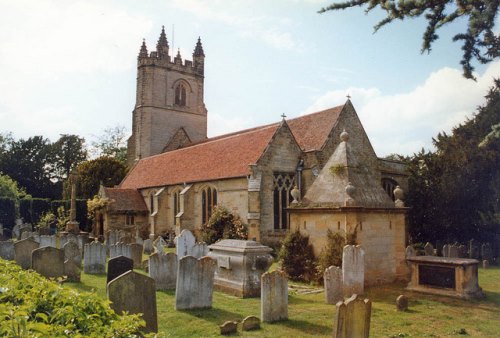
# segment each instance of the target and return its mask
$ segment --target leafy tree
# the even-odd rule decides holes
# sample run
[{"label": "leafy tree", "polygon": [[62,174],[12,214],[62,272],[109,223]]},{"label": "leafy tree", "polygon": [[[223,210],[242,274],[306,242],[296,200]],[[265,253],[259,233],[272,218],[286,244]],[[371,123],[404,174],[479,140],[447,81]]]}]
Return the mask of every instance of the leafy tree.
[{"label": "leafy tree", "polygon": [[100,183],[108,187],[112,187],[119,184],[122,181],[126,174],[126,168],[124,164],[118,160],[114,158],[106,156],[103,156],[96,159],[82,162],[76,169],[78,175],[77,186],[77,193],[80,198],[90,199],[98,193]]},{"label": "leafy tree", "polygon": [[71,171],[77,167],[77,165],[87,159],[87,151],[85,147],[85,139],[75,135],[62,134],[56,142],[52,144],[53,160],[52,164],[54,172],[53,173],[55,179],[62,180],[67,179]]},{"label": "leafy tree", "polygon": [[0,197],[13,199],[14,200],[20,200],[18,199],[27,197],[25,192],[24,189],[19,187],[16,181],[12,180],[9,176],[0,174]]},{"label": "leafy tree", "polygon": [[107,156],[115,158],[125,164],[127,163],[127,142],[128,134],[127,129],[123,126],[116,126],[114,127],[109,127],[104,130],[102,135],[98,136],[96,141],[92,142],[92,147],[91,151],[94,155],[99,156]]},{"label": "leafy tree", "polygon": [[200,231],[201,233],[202,240],[208,244],[212,244],[221,239],[248,239],[248,230],[246,225],[241,220],[239,216],[231,213],[228,209],[219,205],[214,207],[212,214],[206,224],[203,224]]},{"label": "leafy tree", "polygon": [[463,69],[463,75],[467,78],[473,78],[472,73],[474,69],[471,63],[475,59],[482,63],[487,63],[500,56],[500,35],[496,34],[493,30],[500,3],[498,0],[449,0],[433,1],[411,0],[400,1],[388,0],[350,0],[343,2],[335,3],[321,9],[319,13],[335,10],[341,10],[346,8],[367,6],[366,13],[378,7],[386,13],[386,17],[375,25],[375,32],[392,21],[423,16],[427,21],[427,27],[423,35],[422,53],[431,51],[432,43],[438,39],[437,31],[445,25],[462,18],[467,18],[468,22],[467,30],[454,36],[453,41],[462,41],[463,56],[461,62]]}]

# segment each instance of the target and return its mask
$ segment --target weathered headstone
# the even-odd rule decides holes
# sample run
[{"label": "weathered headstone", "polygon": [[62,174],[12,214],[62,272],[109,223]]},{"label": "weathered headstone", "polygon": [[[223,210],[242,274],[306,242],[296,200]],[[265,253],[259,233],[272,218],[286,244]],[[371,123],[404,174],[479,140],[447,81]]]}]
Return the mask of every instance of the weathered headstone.
[{"label": "weathered headstone", "polygon": [[439,240],[437,240],[436,243],[436,254],[437,256],[441,256],[442,258],[443,254],[443,242]]},{"label": "weathered headstone", "polygon": [[460,245],[458,248],[458,257],[461,258],[467,258],[469,255],[467,249],[468,248],[464,245]]},{"label": "weathered headstone", "polygon": [[264,273],[261,278],[261,317],[263,322],[274,322],[288,319],[288,281],[285,273],[282,271],[275,270],[277,271],[268,272]]},{"label": "weathered headstone", "polygon": [[129,244],[130,256],[130,257],[133,261],[134,265],[134,268],[141,268],[142,264],[142,260],[143,246],[139,244],[135,243],[131,243],[133,244]]},{"label": "weathered headstone", "polygon": [[84,255],[84,272],[88,274],[101,274],[105,273],[106,255],[106,246],[96,241],[85,246]]},{"label": "weathered headstone", "polygon": [[244,318],[242,322],[242,330],[245,331],[255,330],[260,329],[260,319],[255,316],[248,316]]},{"label": "weathered headstone", "polygon": [[406,260],[407,259],[416,255],[416,252],[414,248],[412,248],[414,247],[410,245],[406,247],[405,256]]},{"label": "weathered headstone", "polygon": [[115,312],[120,313],[127,312],[131,314],[141,313],[146,323],[145,332],[157,332],[158,328],[157,319],[156,292],[155,283],[153,279],[149,277],[133,271],[128,271],[108,283],[107,288],[108,299],[111,301],[111,307]]},{"label": "weathered headstone", "polygon": [[205,243],[194,243],[196,244],[192,247],[190,252],[189,255],[193,256],[196,258],[200,258],[207,255],[209,251],[208,245]]},{"label": "weathered headstone", "polygon": [[355,294],[344,302],[337,303],[336,308],[336,313],[334,321],[334,332],[333,337],[338,338],[368,338],[369,336],[371,313],[371,301],[367,299],[363,300]]},{"label": "weathered headstone", "polygon": [[480,247],[479,242],[473,239],[472,238],[469,242],[469,258],[474,259],[479,259],[480,257]]},{"label": "weathered headstone", "polygon": [[82,258],[80,249],[78,245],[75,241],[70,241],[65,244],[63,248],[65,256],[65,260],[66,260],[70,259],[74,261],[77,266],[81,266]]},{"label": "weathered headstone", "polygon": [[450,245],[446,244],[443,247],[443,257],[449,257],[449,249]]},{"label": "weathered headstone", "polygon": [[490,244],[488,243],[486,243],[481,246],[481,258],[484,260],[492,261],[492,249]]},{"label": "weathered headstone", "polygon": [[229,335],[237,332],[237,325],[238,323],[234,321],[225,321],[220,327],[220,334],[223,335]]},{"label": "weathered headstone", "polygon": [[176,286],[176,310],[180,310],[202,308],[212,308],[212,299],[214,279],[214,275],[216,267],[216,262],[212,259],[208,257],[204,257],[198,260],[191,256],[186,256],[178,260],[178,272]]},{"label": "weathered headstone", "polygon": [[192,249],[195,245],[196,243],[196,239],[192,233],[188,230],[184,229],[179,236],[175,237],[174,242],[175,240],[176,248],[176,252],[178,259],[180,259],[185,256],[190,255],[191,255]]},{"label": "weathered headstone", "polygon": [[361,246],[357,245],[346,245],[343,250],[342,272],[343,274],[343,293],[345,297],[349,297],[353,294],[363,294],[364,290],[364,251]]},{"label": "weathered headstone", "polygon": [[42,247],[32,251],[32,268],[43,276],[49,278],[53,278],[62,277],[64,274],[64,253],[62,250],[51,247]]},{"label": "weathered headstone", "polygon": [[404,295],[399,295],[396,300],[396,306],[398,311],[407,311],[408,307],[408,298]]},{"label": "weathered headstone", "polygon": [[7,241],[1,241],[0,244],[0,258],[1,258],[5,260],[14,260],[15,255],[14,252],[14,243],[11,239]]},{"label": "weathered headstone", "polygon": [[429,242],[427,242],[424,247],[424,251],[426,256],[434,256],[434,249],[433,245]]},{"label": "weathered headstone", "polygon": [[28,269],[32,267],[32,251],[39,248],[39,244],[32,239],[28,238],[14,243],[14,253],[15,251],[14,258],[16,263],[24,269]]},{"label": "weathered headstone", "polygon": [[133,264],[133,260],[127,257],[123,256],[120,256],[112,258],[108,261],[107,282],[108,283],[119,276],[128,271],[133,270],[134,265]]},{"label": "weathered headstone", "polygon": [[16,239],[20,239],[20,226],[21,225],[17,224],[13,227],[12,232],[12,237]]},{"label": "weathered headstone", "polygon": [[155,251],[160,253],[164,253],[165,251],[165,247],[167,247],[167,244],[164,239],[160,236],[158,236],[153,242],[153,246]]},{"label": "weathered headstone", "polygon": [[324,278],[325,298],[327,304],[335,304],[339,301],[343,300],[343,288],[342,271],[341,267],[331,266],[324,271]]},{"label": "weathered headstone", "polygon": [[124,256],[132,259],[131,254],[130,246],[129,244],[121,243],[121,242],[114,245],[110,245],[109,248],[109,254],[110,258],[112,258],[120,256]]},{"label": "weathered headstone", "polygon": [[44,247],[49,246],[55,248],[56,248],[56,236],[54,235],[41,235],[40,238],[40,247]]},{"label": "weathered headstone", "polygon": [[145,241],[144,239],[143,250],[144,254],[149,255],[154,252],[153,243],[151,239],[146,239]]},{"label": "weathered headstone", "polygon": [[117,244],[119,241],[119,232],[114,230],[112,230],[108,232],[108,235],[106,243],[108,246]]},{"label": "weathered headstone", "polygon": [[77,265],[73,259],[66,259],[64,262],[64,273],[67,277],[67,281],[72,282],[80,282],[81,276],[81,269],[79,265]]},{"label": "weathered headstone", "polygon": [[482,265],[484,269],[488,269],[489,267],[489,261],[487,260],[483,260],[482,263]]},{"label": "weathered headstone", "polygon": [[77,243],[83,255],[84,246],[90,242],[89,233],[84,232],[80,232],[80,233],[77,237]]},{"label": "weathered headstone", "polygon": [[154,279],[156,286],[157,290],[171,290],[176,288],[177,275],[178,265],[177,255],[173,253],[161,254],[157,252],[151,254],[149,260],[149,273],[150,277]]},{"label": "weathered headstone", "polygon": [[450,245],[448,250],[449,254],[449,256],[447,257],[454,258],[458,258],[458,245],[452,244],[454,245]]}]

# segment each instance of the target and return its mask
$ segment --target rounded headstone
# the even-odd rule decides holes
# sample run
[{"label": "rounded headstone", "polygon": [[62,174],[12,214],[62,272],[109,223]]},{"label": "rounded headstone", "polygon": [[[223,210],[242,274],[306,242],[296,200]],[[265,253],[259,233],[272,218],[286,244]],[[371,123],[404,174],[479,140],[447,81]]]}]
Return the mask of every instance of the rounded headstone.
[{"label": "rounded headstone", "polygon": [[482,264],[483,262],[483,268],[485,269],[489,268],[489,261],[487,260],[483,260]]},{"label": "rounded headstone", "polygon": [[220,334],[223,335],[227,335],[232,334],[237,332],[237,322],[233,321],[225,321],[220,327]]},{"label": "rounded headstone", "polygon": [[409,302],[408,298],[404,295],[399,295],[396,300],[396,304],[398,312],[399,311],[406,311],[408,308],[408,302]]},{"label": "rounded headstone", "polygon": [[255,330],[260,329],[260,321],[258,317],[254,316],[248,316],[242,320],[242,330],[245,331]]}]

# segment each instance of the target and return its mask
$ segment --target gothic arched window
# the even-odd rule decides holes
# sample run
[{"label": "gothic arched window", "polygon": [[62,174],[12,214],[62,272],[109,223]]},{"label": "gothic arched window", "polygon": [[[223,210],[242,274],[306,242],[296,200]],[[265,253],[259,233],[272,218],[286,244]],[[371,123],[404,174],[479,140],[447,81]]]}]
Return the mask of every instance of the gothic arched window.
[{"label": "gothic arched window", "polygon": [[295,183],[295,177],[294,173],[274,173],[273,182],[273,201],[274,223],[274,230],[283,230],[288,229],[288,216],[286,210],[292,200],[290,192],[292,190]]},{"label": "gothic arched window", "polygon": [[393,201],[395,201],[394,190],[398,184],[395,180],[388,178],[382,178],[382,185],[387,194],[388,194]]},{"label": "gothic arched window", "polygon": [[175,99],[174,104],[180,106],[186,106],[186,86],[182,83],[181,83],[177,85],[175,89]]},{"label": "gothic arched window", "polygon": [[213,210],[213,207],[217,205],[217,190],[214,188],[208,187],[202,190],[202,223],[204,224],[207,222],[211,215]]}]

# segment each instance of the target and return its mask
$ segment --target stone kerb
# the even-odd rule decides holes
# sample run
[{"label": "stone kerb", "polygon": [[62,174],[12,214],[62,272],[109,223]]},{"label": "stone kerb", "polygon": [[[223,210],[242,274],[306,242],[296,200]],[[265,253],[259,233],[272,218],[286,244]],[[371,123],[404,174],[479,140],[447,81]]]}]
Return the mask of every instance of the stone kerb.
[{"label": "stone kerb", "polygon": [[45,247],[49,246],[55,248],[56,248],[56,236],[54,235],[41,235],[40,238],[40,247]]},{"label": "stone kerb", "polygon": [[177,255],[173,253],[162,254],[157,252],[150,255],[148,264],[149,264],[149,276],[155,280],[157,290],[172,290],[176,288],[178,265]]},{"label": "stone kerb", "polygon": [[62,277],[64,274],[64,254],[63,250],[62,250],[47,246],[47,247],[38,248],[32,251],[32,268],[40,274],[48,278],[53,278]]},{"label": "stone kerb", "polygon": [[195,236],[191,233],[191,231],[184,229],[180,234],[180,235],[175,237],[174,241],[176,245],[176,252],[178,259],[180,259],[185,256],[191,255],[192,249],[195,245],[196,244],[196,240]]},{"label": "stone kerb", "polygon": [[84,256],[84,272],[88,274],[105,274],[106,254],[106,246],[97,241],[85,245]]},{"label": "stone kerb", "polygon": [[123,256],[119,256],[117,257],[111,258],[108,262],[107,280],[106,283],[110,282],[114,279],[128,271],[133,270],[134,265],[133,260],[127,257]]},{"label": "stone kerb", "polygon": [[5,260],[14,260],[15,255],[14,252],[14,243],[11,239],[7,241],[1,241],[0,244],[0,258],[1,258]]},{"label": "stone kerb", "polygon": [[65,256],[65,260],[70,260],[74,261],[75,264],[80,267],[81,266],[82,258],[81,251],[78,245],[75,241],[68,241],[63,247],[64,254]]},{"label": "stone kerb", "polygon": [[325,299],[327,304],[335,304],[338,302],[343,300],[343,291],[342,268],[334,266],[330,266],[329,268],[325,269],[324,276]]},{"label": "stone kerb", "polygon": [[39,244],[32,239],[28,238],[14,243],[14,258],[17,264],[24,269],[28,269],[32,267],[32,251],[39,248]]},{"label": "stone kerb", "polygon": [[357,245],[346,245],[343,250],[342,272],[343,274],[343,293],[345,297],[349,297],[354,294],[364,294],[364,257],[365,253],[361,246]]},{"label": "stone kerb", "polygon": [[336,312],[334,322],[333,338],[349,338],[353,337],[360,338],[368,338],[369,336],[371,313],[371,301],[367,299],[362,300],[355,294],[344,302],[338,302],[336,306]]},{"label": "stone kerb", "polygon": [[107,288],[107,292],[108,298],[111,302],[111,307],[118,313],[122,313],[126,311],[132,314],[141,314],[146,323],[145,332],[157,332],[158,328],[157,319],[156,292],[155,281],[151,278],[133,271],[128,271],[108,283]]},{"label": "stone kerb", "polygon": [[176,301],[175,310],[182,310],[204,308],[212,308],[212,299],[216,261],[209,257],[204,257],[197,259],[191,256],[185,256],[178,260],[178,270],[176,286]]},{"label": "stone kerb", "polygon": [[275,270],[277,271],[268,272],[264,273],[261,278],[261,318],[263,322],[274,322],[288,319],[288,281],[285,273],[282,271]]}]

